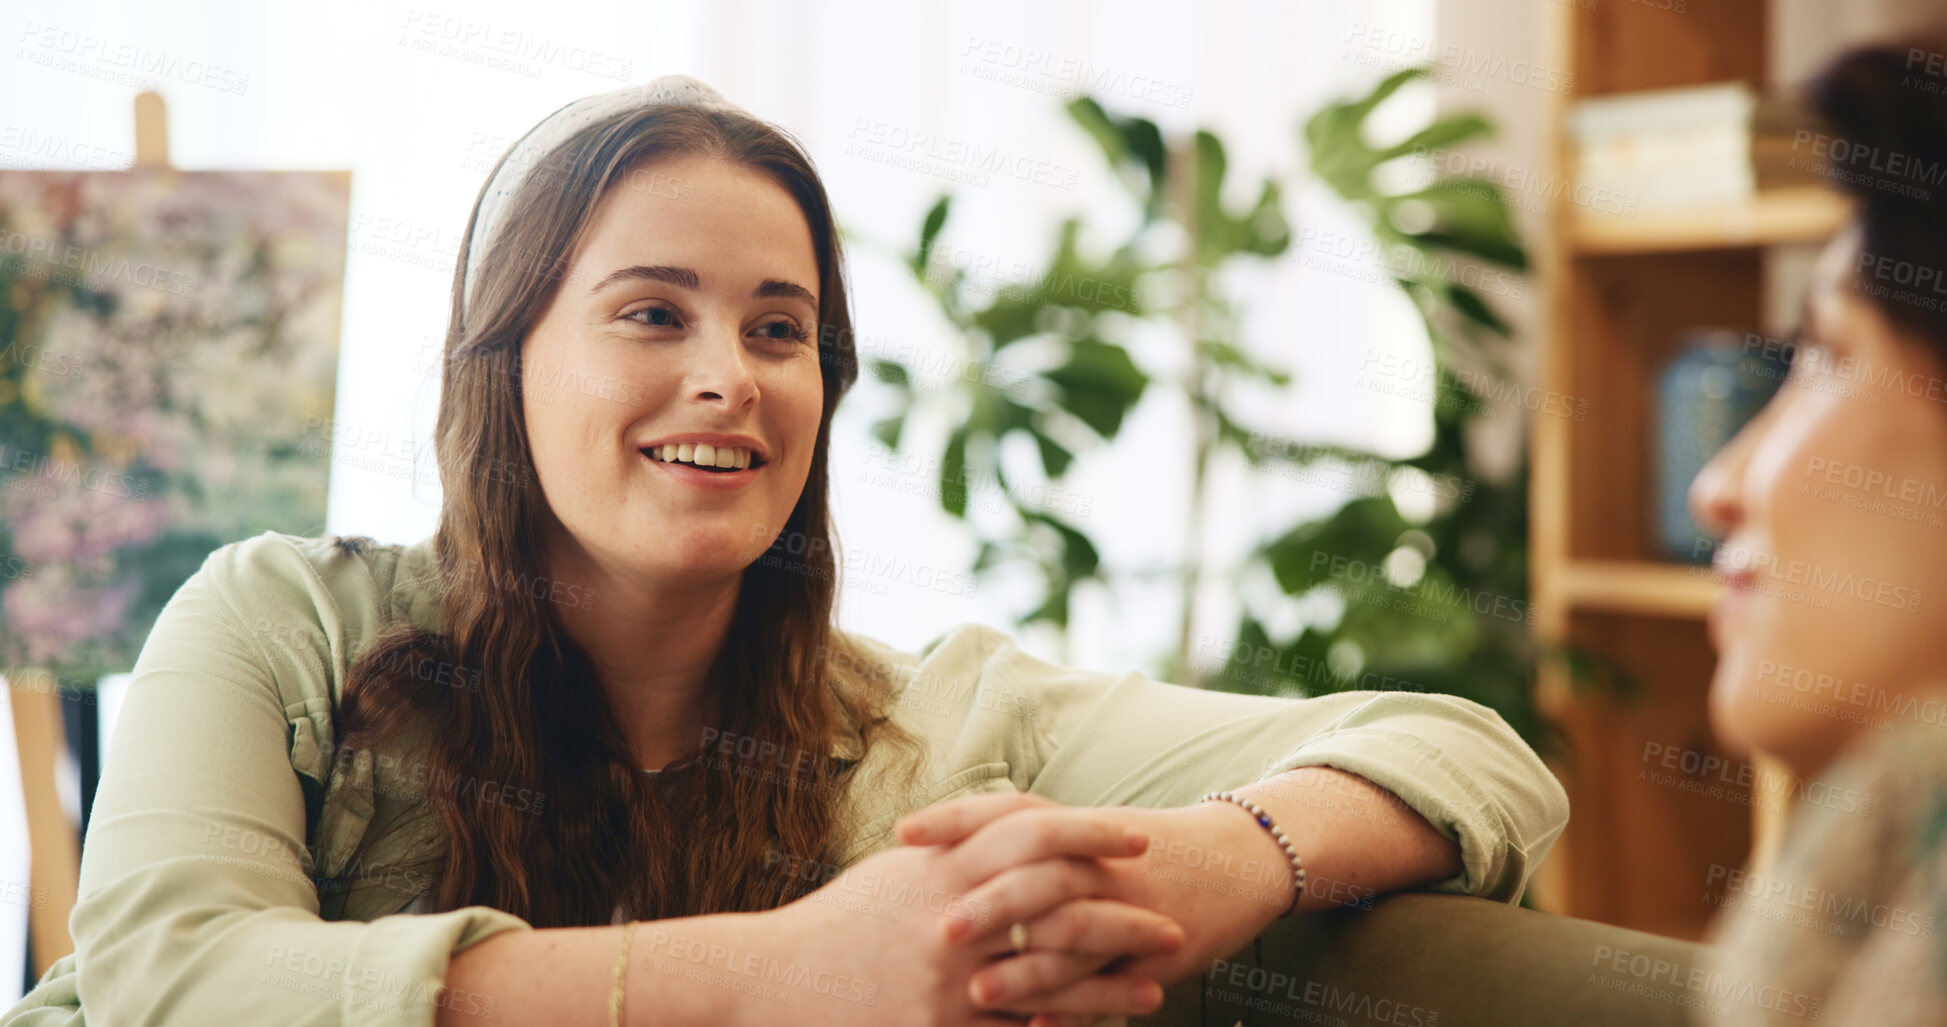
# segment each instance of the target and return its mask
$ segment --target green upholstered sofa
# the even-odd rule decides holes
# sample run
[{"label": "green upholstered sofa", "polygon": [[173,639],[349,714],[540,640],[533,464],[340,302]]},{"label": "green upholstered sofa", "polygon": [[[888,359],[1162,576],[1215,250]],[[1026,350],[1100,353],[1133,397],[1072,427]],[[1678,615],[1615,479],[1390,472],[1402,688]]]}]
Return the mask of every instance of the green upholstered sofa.
[{"label": "green upholstered sofa", "polygon": [[1129,1018],[1130,1027],[1214,1027],[1319,1024],[1353,1027],[1522,1027],[1557,1024],[1578,1027],[1691,1027],[1694,1007],[1710,998],[1690,987],[1704,949],[1700,944],[1464,896],[1403,892],[1377,901],[1367,910],[1350,909],[1280,921],[1231,958],[1165,990],[1165,1005],[1152,1016]]}]

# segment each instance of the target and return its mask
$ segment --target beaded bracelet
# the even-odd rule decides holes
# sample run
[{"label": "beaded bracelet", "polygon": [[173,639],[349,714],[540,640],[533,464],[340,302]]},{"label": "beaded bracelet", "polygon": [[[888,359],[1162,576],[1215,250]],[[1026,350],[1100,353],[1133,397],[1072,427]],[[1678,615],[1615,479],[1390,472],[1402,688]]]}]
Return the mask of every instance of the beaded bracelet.
[{"label": "beaded bracelet", "polygon": [[1273,821],[1267,812],[1255,802],[1226,790],[1205,793],[1199,801],[1226,800],[1238,804],[1251,813],[1260,825],[1266,828],[1280,845],[1290,860],[1294,873],[1294,893],[1290,906],[1279,915],[1280,920],[1296,911],[1299,901],[1304,893],[1305,872],[1301,859],[1284,833]]},{"label": "beaded bracelet", "polygon": [[617,959],[614,970],[614,978],[608,1006],[609,1015],[608,1019],[609,1027],[621,1027],[623,1005],[626,994],[626,977],[627,957],[630,941],[637,925],[643,921],[630,921],[625,925],[618,946]]}]

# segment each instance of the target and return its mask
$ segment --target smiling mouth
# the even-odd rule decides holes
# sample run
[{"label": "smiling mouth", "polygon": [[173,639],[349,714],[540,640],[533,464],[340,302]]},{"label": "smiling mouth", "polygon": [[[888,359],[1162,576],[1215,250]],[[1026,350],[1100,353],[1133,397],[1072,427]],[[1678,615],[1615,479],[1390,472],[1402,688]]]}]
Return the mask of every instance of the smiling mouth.
[{"label": "smiling mouth", "polygon": [[697,463],[693,460],[671,459],[665,460],[657,446],[638,450],[646,457],[657,462],[692,468],[712,473],[725,474],[732,474],[747,470],[754,470],[765,466],[767,462],[752,451],[749,457],[748,466],[724,467]]}]

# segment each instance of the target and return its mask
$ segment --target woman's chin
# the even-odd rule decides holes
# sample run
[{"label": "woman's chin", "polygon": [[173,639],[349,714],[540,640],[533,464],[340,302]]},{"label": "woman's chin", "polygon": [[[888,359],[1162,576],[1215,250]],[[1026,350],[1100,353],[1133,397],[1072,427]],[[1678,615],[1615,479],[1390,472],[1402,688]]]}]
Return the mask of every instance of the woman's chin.
[{"label": "woman's chin", "polygon": [[1749,683],[1726,681],[1726,668],[1720,665],[1718,672],[1711,684],[1707,704],[1708,721],[1714,738],[1729,754],[1741,759],[1748,758],[1754,749],[1754,743],[1749,733],[1751,727],[1750,710],[1751,700],[1747,693]]}]

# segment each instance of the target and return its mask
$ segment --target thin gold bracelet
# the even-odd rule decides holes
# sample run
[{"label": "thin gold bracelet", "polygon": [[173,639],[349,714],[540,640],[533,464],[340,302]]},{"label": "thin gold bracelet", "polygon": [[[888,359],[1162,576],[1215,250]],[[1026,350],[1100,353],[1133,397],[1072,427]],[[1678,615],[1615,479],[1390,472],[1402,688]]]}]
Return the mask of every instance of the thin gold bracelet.
[{"label": "thin gold bracelet", "polygon": [[631,939],[639,920],[633,920],[625,924],[618,946],[618,952],[614,972],[614,978],[608,1006],[609,1013],[608,1022],[611,1027],[621,1027],[623,1006],[625,1002],[627,957]]}]

